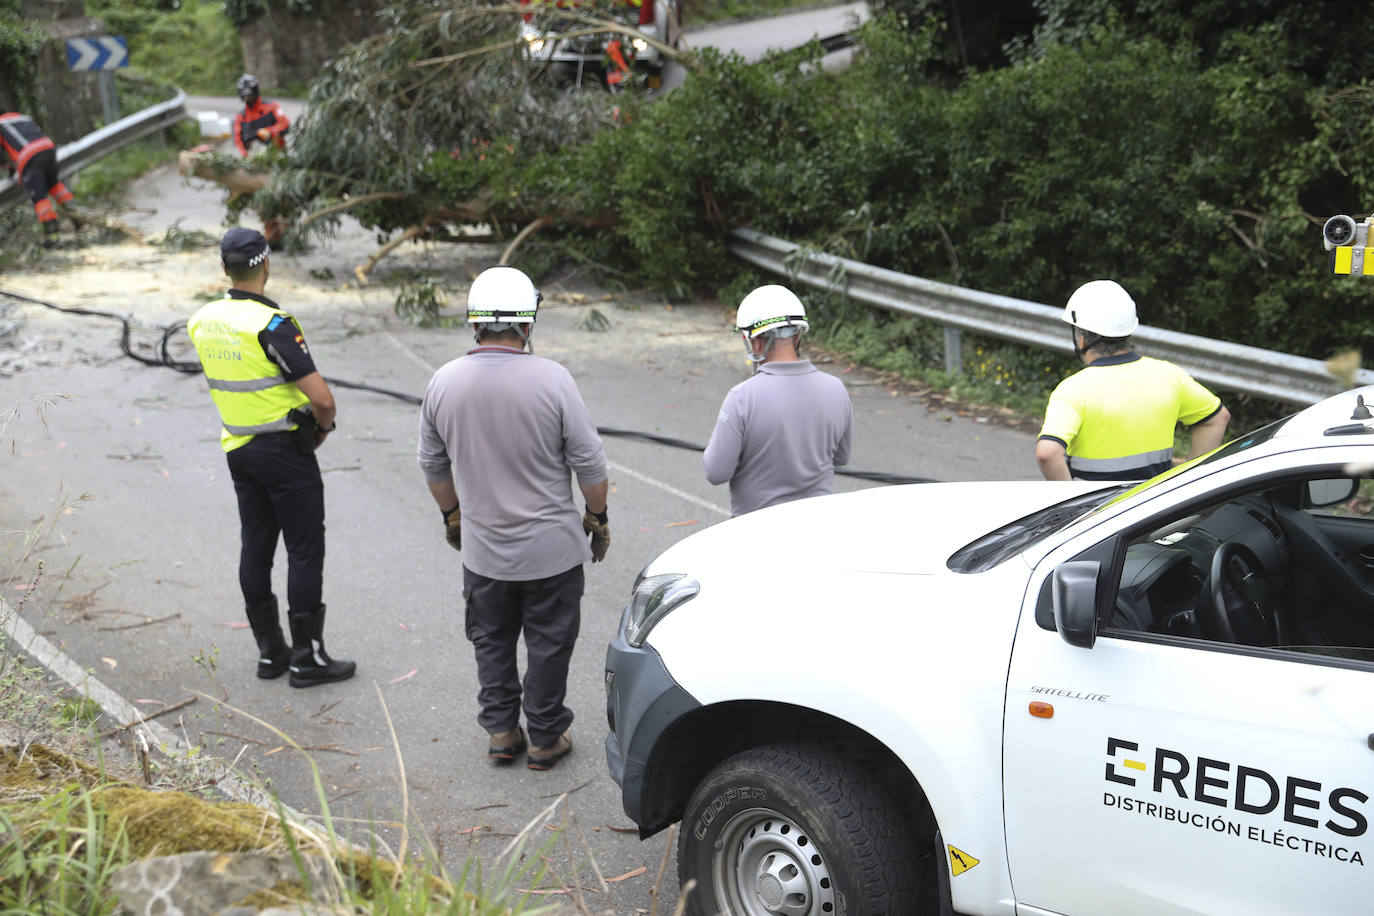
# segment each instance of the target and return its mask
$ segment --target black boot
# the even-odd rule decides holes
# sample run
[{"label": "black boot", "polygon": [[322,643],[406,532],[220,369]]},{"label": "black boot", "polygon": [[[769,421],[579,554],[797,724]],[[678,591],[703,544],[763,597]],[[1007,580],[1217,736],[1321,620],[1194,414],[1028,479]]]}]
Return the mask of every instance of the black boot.
[{"label": "black boot", "polygon": [[294,687],[305,687],[345,680],[354,676],[357,664],[351,660],[333,660],[325,651],[322,639],[322,633],[325,616],[325,606],[321,605],[315,612],[307,614],[289,614],[288,619],[292,637],[292,652],[290,684]]},{"label": "black boot", "polygon": [[57,247],[59,243],[59,228],[56,220],[43,221],[43,236],[42,247],[48,249],[52,249]]},{"label": "black boot", "polygon": [[291,652],[285,641],[280,625],[278,600],[274,597],[264,602],[246,605],[246,613],[259,650],[257,677],[264,679],[277,678],[288,670],[291,660]]}]

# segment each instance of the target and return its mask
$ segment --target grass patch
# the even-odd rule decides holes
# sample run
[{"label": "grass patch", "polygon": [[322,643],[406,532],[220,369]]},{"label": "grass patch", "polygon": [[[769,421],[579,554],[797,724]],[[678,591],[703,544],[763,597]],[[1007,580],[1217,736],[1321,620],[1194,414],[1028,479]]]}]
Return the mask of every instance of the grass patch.
[{"label": "grass patch", "polygon": [[[235,771],[201,747],[158,748],[157,729],[113,723],[87,696],[50,678],[21,652],[13,637],[21,611],[30,624],[57,612],[60,589],[41,589],[48,574],[39,552],[86,497],[64,497],[31,530],[0,535],[0,595],[15,596],[15,607],[0,601],[0,913],[109,914],[121,907],[130,912],[220,912],[236,907],[427,916],[521,916],[552,911],[590,913],[585,897],[593,874],[606,898],[612,894],[564,793],[554,799],[506,842],[497,856],[467,858],[452,872],[412,804],[403,755],[379,686],[377,696],[380,719],[388,724],[399,779],[398,820],[383,823],[332,817],[319,767],[300,744],[267,721],[218,699],[225,691],[215,683],[218,649],[202,650],[200,662],[212,687],[193,698],[264,728],[310,768],[316,813],[307,819],[257,782],[249,787],[266,805],[227,800],[218,786],[233,783],[248,787],[251,776]],[[15,442],[69,398],[58,394],[0,405],[0,435]]]},{"label": "grass patch", "polygon": [[230,94],[242,68],[242,52],[239,36],[218,3],[189,0],[165,4],[143,4],[128,0],[90,0],[86,14],[102,18],[111,34],[126,36],[130,50],[130,71],[153,80],[178,86],[190,93]]},{"label": "grass patch", "polygon": [[176,160],[179,151],[199,142],[198,128],[194,122],[184,121],[175,126],[117,150],[83,169],[69,183],[79,203],[117,203],[121,201],[128,184],[152,169]]}]

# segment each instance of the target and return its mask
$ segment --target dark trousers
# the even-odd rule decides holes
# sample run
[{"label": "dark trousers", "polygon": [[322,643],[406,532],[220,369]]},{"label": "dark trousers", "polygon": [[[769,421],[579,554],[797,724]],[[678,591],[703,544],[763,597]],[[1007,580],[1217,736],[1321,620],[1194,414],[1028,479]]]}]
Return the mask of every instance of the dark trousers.
[{"label": "dark trousers", "polygon": [[57,219],[57,214],[46,200],[50,194],[59,203],[66,203],[73,199],[73,195],[59,179],[56,152],[50,149],[33,154],[25,165],[20,179],[28,191],[40,221],[49,221]]},{"label": "dark trousers", "polygon": [[323,484],[316,456],[301,452],[294,433],[259,435],[226,455],[237,497],[241,524],[240,584],[246,604],[253,605],[272,599],[271,573],[279,534],[284,538],[288,562],[287,597],[291,615],[312,614],[322,605],[322,578],[325,549]]},{"label": "dark trousers", "polygon": [[517,642],[523,631],[527,656],[526,672],[523,684],[523,705],[530,742],[537,747],[550,747],[572,723],[574,714],[565,704],[568,668],[580,625],[580,602],[584,587],[584,574],[581,564],[557,575],[539,580],[510,581],[487,578],[464,567],[465,633],[474,646],[479,684],[479,724],[490,734],[516,729],[522,704],[522,687],[517,668]]}]

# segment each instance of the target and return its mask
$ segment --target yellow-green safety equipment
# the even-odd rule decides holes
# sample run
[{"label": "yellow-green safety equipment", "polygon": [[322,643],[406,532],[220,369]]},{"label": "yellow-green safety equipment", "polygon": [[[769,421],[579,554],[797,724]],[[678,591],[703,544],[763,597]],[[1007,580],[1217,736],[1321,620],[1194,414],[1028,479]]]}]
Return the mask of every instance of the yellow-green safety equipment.
[{"label": "yellow-green safety equipment", "polygon": [[1101,358],[1062,381],[1050,397],[1039,438],[1050,438],[1065,445],[1071,475],[1080,479],[1144,479],[1167,469],[1171,463],[1176,423],[1191,426],[1215,414],[1221,408],[1221,400],[1177,366],[1169,362],[1129,353]]},{"label": "yellow-green safety equipment", "polygon": [[227,297],[206,304],[188,321],[187,329],[203,367],[212,396],[222,421],[221,445],[226,453],[247,443],[254,435],[294,430],[298,425],[287,417],[288,411],[308,404],[309,400],[298,387],[283,377],[280,367],[268,358],[257,337],[276,316],[291,321],[300,335],[300,325],[292,316],[254,300]]}]

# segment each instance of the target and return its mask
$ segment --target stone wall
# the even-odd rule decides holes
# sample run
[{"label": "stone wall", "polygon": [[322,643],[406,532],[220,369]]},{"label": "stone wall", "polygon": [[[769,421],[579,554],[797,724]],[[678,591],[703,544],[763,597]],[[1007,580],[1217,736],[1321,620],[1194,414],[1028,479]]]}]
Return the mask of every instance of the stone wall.
[{"label": "stone wall", "polygon": [[[107,35],[105,27],[99,20],[85,16],[84,0],[24,0],[21,15],[42,24],[52,38],[41,50],[38,72],[42,86],[41,100],[45,110],[31,113],[50,137],[60,144],[73,141],[94,130],[102,112],[98,73],[71,73],[67,67],[65,39]],[[18,100],[0,87],[0,110],[15,110]]]},{"label": "stone wall", "polygon": [[388,4],[377,0],[323,0],[329,5],[327,14],[319,10],[308,16],[297,16],[270,7],[268,12],[239,29],[245,60],[245,70],[257,76],[264,87],[281,87],[309,83],[325,61],[343,46],[382,31],[375,14]]}]

